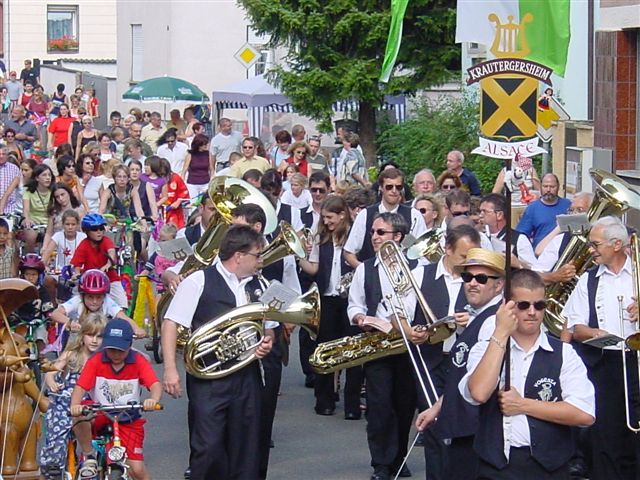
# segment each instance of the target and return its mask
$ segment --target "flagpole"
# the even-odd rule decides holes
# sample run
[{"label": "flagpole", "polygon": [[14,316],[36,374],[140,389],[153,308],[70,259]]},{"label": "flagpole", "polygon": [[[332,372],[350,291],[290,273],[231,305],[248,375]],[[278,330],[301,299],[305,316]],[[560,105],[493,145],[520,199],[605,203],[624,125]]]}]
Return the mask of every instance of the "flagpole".
[{"label": "flagpole", "polygon": [[[510,281],[511,271],[511,245],[512,233],[511,229],[512,223],[511,217],[512,207],[511,208],[512,194],[511,190],[512,186],[511,181],[504,181],[506,198],[505,213],[506,219],[505,250],[505,276],[504,297],[506,301],[509,301],[511,296],[511,285]],[[510,345],[510,337],[506,339],[504,362],[505,379],[504,390],[507,391],[511,388],[510,370],[511,372]],[[505,180],[509,179],[510,175],[508,174],[511,170],[512,166],[512,159],[505,159]]]}]

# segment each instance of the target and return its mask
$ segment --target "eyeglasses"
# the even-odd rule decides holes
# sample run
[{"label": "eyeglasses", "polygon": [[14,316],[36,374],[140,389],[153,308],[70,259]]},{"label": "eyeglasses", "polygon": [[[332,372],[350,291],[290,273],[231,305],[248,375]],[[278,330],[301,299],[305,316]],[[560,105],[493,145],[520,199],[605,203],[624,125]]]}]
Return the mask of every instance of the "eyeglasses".
[{"label": "eyeglasses", "polygon": [[589,241],[586,243],[587,247],[588,247],[596,249],[600,248],[601,246],[605,244],[605,242],[601,241]]},{"label": "eyeglasses", "polygon": [[538,311],[541,311],[545,309],[547,305],[547,301],[545,300],[537,300],[539,301],[532,302],[526,301],[522,301],[516,302],[516,306],[519,310],[524,311],[529,310],[529,308],[533,305],[534,309]]},{"label": "eyeglasses", "polygon": [[261,253],[247,252],[243,252],[244,254],[252,256],[256,258],[257,259],[261,258],[262,254]]},{"label": "eyeglasses", "polygon": [[306,151],[295,151],[294,153],[297,155],[301,155],[306,154]]},{"label": "eyeglasses", "polygon": [[456,188],[456,186],[454,185],[447,184],[443,184],[440,188],[444,190],[451,190]]},{"label": "eyeglasses", "polygon": [[382,229],[371,229],[370,231],[370,235],[372,236],[375,234],[379,235],[377,236],[382,236],[386,234],[391,234],[398,233],[395,231],[389,231]]},{"label": "eyeglasses", "polygon": [[497,276],[492,276],[482,273],[475,275],[466,271],[461,273],[461,277],[464,283],[469,283],[475,279],[477,283],[483,285],[487,284],[489,279],[493,279],[495,280],[501,278]]},{"label": "eyeglasses", "polygon": [[463,216],[467,216],[469,213],[469,211],[462,211],[458,212],[451,212],[451,215],[454,217]]},{"label": "eyeglasses", "polygon": [[318,187],[314,187],[310,188],[311,193],[319,193],[324,194],[328,191],[326,189]]},{"label": "eyeglasses", "polygon": [[575,208],[572,208],[568,209],[567,213],[570,214],[576,214],[585,213],[586,211],[586,209],[579,207]]},{"label": "eyeglasses", "polygon": [[242,149],[254,149],[254,146],[244,145],[243,144]]},{"label": "eyeglasses", "polygon": [[418,209],[420,213],[424,215],[425,214],[428,212],[432,212],[434,211],[433,209],[425,208],[423,207]]},{"label": "eyeglasses", "polygon": [[405,188],[404,187],[403,185],[398,185],[388,184],[384,186],[384,187],[386,191],[390,191],[394,189],[397,191],[401,191]]},{"label": "eyeglasses", "polygon": [[89,227],[88,230],[92,232],[103,231],[105,231],[105,226],[92,226],[94,227]]}]

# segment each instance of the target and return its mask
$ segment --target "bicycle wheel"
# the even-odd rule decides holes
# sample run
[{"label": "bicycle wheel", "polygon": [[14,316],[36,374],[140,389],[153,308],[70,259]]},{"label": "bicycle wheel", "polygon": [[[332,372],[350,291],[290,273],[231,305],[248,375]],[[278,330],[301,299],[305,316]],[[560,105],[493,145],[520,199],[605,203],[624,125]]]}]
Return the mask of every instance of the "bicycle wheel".
[{"label": "bicycle wheel", "polygon": [[163,359],[159,328],[158,327],[156,319],[154,319],[152,329],[152,350],[154,359],[157,364],[163,364]]},{"label": "bicycle wheel", "polygon": [[108,480],[122,480],[126,479],[125,473],[124,469],[120,466],[115,464],[109,467],[109,471],[106,478]]}]

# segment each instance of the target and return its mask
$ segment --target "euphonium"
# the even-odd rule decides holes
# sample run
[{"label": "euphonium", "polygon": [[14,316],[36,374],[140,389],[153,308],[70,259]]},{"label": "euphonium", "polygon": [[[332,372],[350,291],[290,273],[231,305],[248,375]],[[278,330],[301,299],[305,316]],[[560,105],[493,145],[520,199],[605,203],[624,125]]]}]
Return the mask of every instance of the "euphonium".
[{"label": "euphonium", "polygon": [[[571,281],[563,283],[558,282],[547,287],[545,293],[548,303],[544,318],[544,324],[552,335],[559,336],[564,324],[564,319],[561,314],[568,298],[574,289],[580,276],[593,265],[592,258],[588,244],[588,231],[574,233],[566,248],[551,271],[556,271],[565,264],[572,263],[576,269],[576,277]],[[620,216],[629,209],[640,209],[640,193],[632,186],[614,174],[598,169],[590,169],[589,173],[596,187],[595,196],[587,213],[588,221],[592,223],[605,216]]]},{"label": "euphonium", "polygon": [[255,350],[262,340],[264,334],[263,321],[267,319],[299,325],[307,330],[313,338],[317,336],[320,318],[320,295],[316,285],[312,284],[311,288],[304,294],[300,296],[283,312],[262,303],[252,303],[236,308],[197,328],[190,336],[184,348],[185,367],[190,374],[201,379],[219,379],[238,371],[257,359]]},{"label": "euphonium", "polygon": [[441,244],[443,233],[440,229],[436,228],[429,230],[415,240],[415,241],[407,250],[406,255],[409,260],[416,260],[424,257],[431,263],[437,263],[444,254]]},{"label": "euphonium", "polygon": [[[222,176],[213,178],[208,187],[208,193],[216,211],[209,224],[194,248],[194,253],[188,257],[180,271],[180,275],[186,275],[210,265],[217,255],[221,240],[232,220],[231,213],[238,205],[250,203],[260,206],[265,213],[266,218],[265,233],[271,233],[277,227],[277,215],[271,202],[257,189],[247,182],[240,179]],[[174,295],[167,289],[158,302],[156,316],[161,322]],[[187,329],[179,326],[177,342],[178,347],[184,346],[189,334]]]},{"label": "euphonium", "polygon": [[279,225],[280,233],[261,252],[262,263],[263,267],[267,266],[276,262],[289,255],[294,255],[302,259],[306,258],[306,253],[302,241],[291,225],[285,221],[281,221]]}]

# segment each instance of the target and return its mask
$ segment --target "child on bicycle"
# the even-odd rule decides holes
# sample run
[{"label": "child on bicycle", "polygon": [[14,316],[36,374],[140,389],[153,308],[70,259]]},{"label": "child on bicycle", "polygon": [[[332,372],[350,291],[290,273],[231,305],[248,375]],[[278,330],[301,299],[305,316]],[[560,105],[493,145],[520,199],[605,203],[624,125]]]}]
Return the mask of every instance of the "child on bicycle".
[{"label": "child on bicycle", "polygon": [[93,312],[100,312],[110,318],[120,318],[130,323],[136,335],[141,337],[145,336],[145,331],[137,326],[107,294],[110,290],[110,284],[109,279],[103,271],[91,269],[81,275],[78,287],[79,294],[59,306],[51,315],[52,320],[66,326],[67,331],[75,333],[79,332],[86,317]]},{"label": "child on bicycle", "polygon": [[10,323],[13,327],[21,324],[25,324],[37,320],[41,321],[34,333],[35,340],[39,352],[43,352],[48,339],[46,323],[50,315],[54,309],[54,305],[51,300],[48,293],[43,284],[45,266],[40,256],[34,253],[29,253],[20,259],[18,268],[21,277],[34,285],[38,290],[38,298],[22,305],[18,308],[9,316]]},{"label": "child on bicycle", "polygon": [[[167,269],[174,266],[178,263],[178,260],[173,259],[162,256],[159,250],[152,254],[145,266],[145,270],[141,273],[144,275],[149,275],[152,271],[155,278],[160,278]],[[176,239],[178,229],[173,223],[166,223],[160,229],[158,239],[159,243]],[[164,290],[164,285],[160,283],[157,287],[158,294],[161,294]]]},{"label": "child on bicycle", "polygon": [[89,213],[83,218],[81,224],[83,232],[88,236],[79,243],[71,261],[77,275],[90,269],[96,269],[101,270],[107,274],[111,283],[110,297],[124,310],[128,307],[127,297],[121,281],[120,277],[116,271],[117,261],[115,245],[111,239],[105,235],[106,220],[101,214]]},{"label": "child on bicycle", "polygon": [[[141,354],[132,350],[133,331],[129,323],[121,319],[113,319],[107,324],[103,336],[101,351],[88,360],[77,381],[71,396],[71,415],[78,416],[82,414],[82,399],[88,391],[92,402],[109,405],[126,405],[130,402],[140,403],[141,387],[146,387],[150,392],[150,398],[143,400],[144,411],[153,410],[161,398],[162,387],[149,361]],[[141,418],[139,411],[132,411],[120,421],[120,434],[122,445],[126,448],[128,460],[132,475],[137,480],[151,480],[144,463],[143,448],[145,420]],[[94,478],[97,472],[96,454],[89,442],[80,445],[85,455],[85,460],[79,472],[79,478]],[[103,426],[109,423],[106,417],[98,415],[94,420],[94,431],[98,431]],[[81,423],[75,428],[84,428],[88,431],[89,424]]]},{"label": "child on bicycle", "polygon": [[[55,372],[48,372],[45,376],[45,384],[49,390],[50,402],[49,407],[45,415],[46,433],[40,456],[41,473],[45,480],[57,480],[61,478],[66,466],[67,456],[67,446],[73,423],[68,414],[70,406],[71,393],[86,362],[99,348],[101,344],[103,331],[107,322],[106,317],[100,313],[91,313],[87,317],[79,333],[78,338],[69,345],[53,365],[59,370]],[[91,435],[83,440],[85,444],[91,444]],[[79,436],[84,432],[80,431]]]},{"label": "child on bicycle", "polygon": [[0,279],[15,278],[18,273],[17,268],[18,262],[16,250],[11,239],[11,233],[8,221],[3,218],[0,218]]}]

